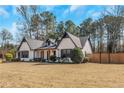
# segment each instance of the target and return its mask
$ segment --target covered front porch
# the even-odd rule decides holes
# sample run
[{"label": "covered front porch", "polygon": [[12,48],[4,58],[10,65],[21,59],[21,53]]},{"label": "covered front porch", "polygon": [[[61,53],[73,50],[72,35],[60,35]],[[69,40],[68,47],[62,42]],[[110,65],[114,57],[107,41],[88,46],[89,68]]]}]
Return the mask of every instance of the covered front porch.
[{"label": "covered front porch", "polygon": [[51,58],[49,57],[53,55],[56,56],[56,49],[52,48],[49,48],[45,49],[38,49],[34,51],[34,59],[48,60]]}]

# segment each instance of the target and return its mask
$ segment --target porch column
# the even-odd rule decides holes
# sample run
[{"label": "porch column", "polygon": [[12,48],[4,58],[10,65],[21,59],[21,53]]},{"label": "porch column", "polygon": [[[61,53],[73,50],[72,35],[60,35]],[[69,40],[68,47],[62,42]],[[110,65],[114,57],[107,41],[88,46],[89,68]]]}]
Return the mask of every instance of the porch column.
[{"label": "porch column", "polygon": [[61,49],[56,50],[58,51],[58,57],[61,57]]},{"label": "porch column", "polygon": [[16,58],[19,58],[19,55],[18,57],[19,53],[20,52],[16,52]]},{"label": "porch column", "polygon": [[23,58],[22,57],[22,52],[20,50],[20,54],[19,59]]},{"label": "porch column", "polygon": [[41,52],[39,49],[38,54],[38,58],[41,58],[40,54]]},{"label": "porch column", "polygon": [[48,51],[48,56],[47,54],[48,57],[48,61],[50,58],[50,54],[51,52],[49,48]]},{"label": "porch column", "polygon": [[35,51],[34,49],[33,54],[34,58],[32,59],[35,59]]}]

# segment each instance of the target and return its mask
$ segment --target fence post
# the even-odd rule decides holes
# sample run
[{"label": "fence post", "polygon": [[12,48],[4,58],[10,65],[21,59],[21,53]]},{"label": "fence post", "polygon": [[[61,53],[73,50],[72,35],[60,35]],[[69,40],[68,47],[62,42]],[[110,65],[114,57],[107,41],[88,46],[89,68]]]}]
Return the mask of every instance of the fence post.
[{"label": "fence post", "polygon": [[101,63],[101,50],[100,52],[100,65]]},{"label": "fence post", "polygon": [[109,51],[108,56],[108,62],[110,65],[111,62],[110,57],[111,55]]}]

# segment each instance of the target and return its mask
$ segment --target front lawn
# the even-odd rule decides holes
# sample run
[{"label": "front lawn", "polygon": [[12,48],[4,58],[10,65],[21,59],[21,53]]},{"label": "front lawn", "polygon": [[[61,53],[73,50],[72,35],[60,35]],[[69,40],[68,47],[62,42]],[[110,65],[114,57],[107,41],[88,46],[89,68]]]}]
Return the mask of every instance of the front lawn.
[{"label": "front lawn", "polygon": [[55,88],[62,87],[66,88],[71,87],[82,87],[80,88],[87,87],[124,87],[124,65],[122,64],[98,64],[94,63],[78,64],[57,64],[33,63],[17,62],[15,63],[6,63],[0,64],[0,87],[33,87],[53,87]]}]

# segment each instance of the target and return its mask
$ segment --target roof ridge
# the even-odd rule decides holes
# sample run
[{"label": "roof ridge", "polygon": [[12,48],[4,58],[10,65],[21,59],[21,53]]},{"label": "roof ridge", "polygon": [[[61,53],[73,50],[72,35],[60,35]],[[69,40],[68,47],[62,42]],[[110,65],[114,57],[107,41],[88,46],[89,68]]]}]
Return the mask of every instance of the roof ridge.
[{"label": "roof ridge", "polygon": [[41,41],[45,41],[44,40],[40,40],[29,38],[24,38],[28,41],[29,40]]}]

